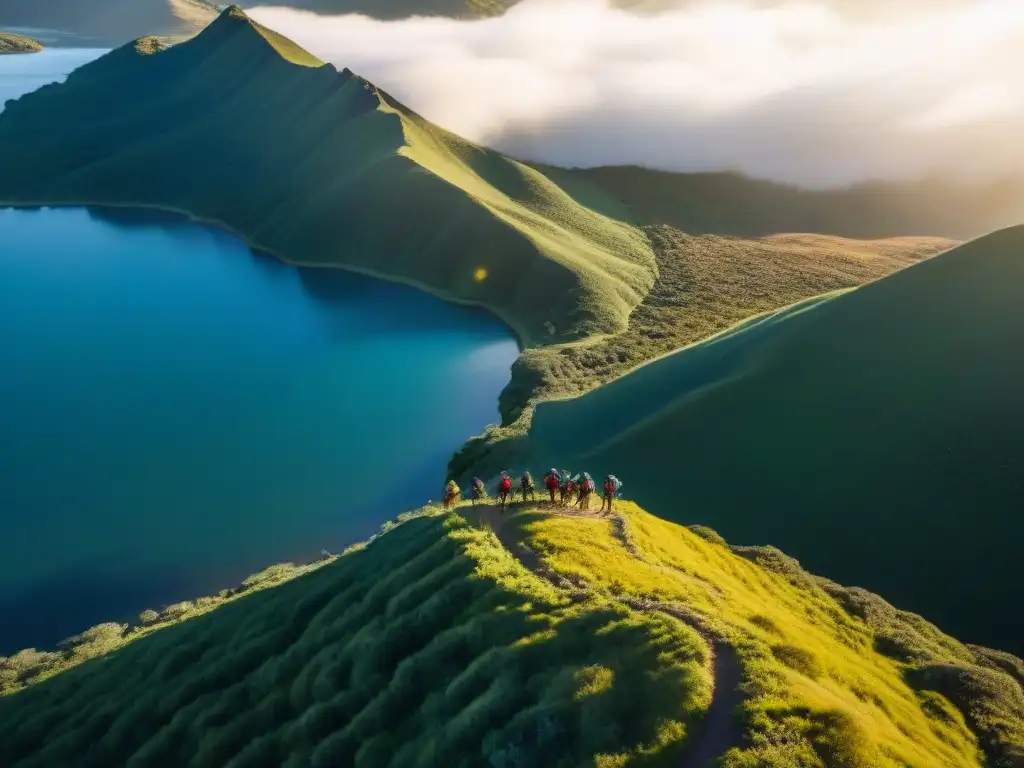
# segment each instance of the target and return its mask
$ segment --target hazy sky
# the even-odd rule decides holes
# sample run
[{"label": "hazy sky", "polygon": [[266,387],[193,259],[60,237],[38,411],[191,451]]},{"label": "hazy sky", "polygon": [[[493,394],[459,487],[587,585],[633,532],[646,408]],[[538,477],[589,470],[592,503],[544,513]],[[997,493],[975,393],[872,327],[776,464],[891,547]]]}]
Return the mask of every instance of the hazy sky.
[{"label": "hazy sky", "polygon": [[644,14],[615,9],[600,0],[526,0],[500,18],[472,21],[426,18],[384,22],[357,16],[322,17],[276,8],[254,9],[251,15],[340,67],[348,66],[434,121],[464,136],[522,157],[568,165],[632,163],[673,170],[741,170],[751,175],[814,186],[841,184],[861,179],[917,177],[932,172],[989,175],[1024,169],[1024,2],[1020,0],[750,0],[689,0],[667,8],[665,0],[648,0]]}]

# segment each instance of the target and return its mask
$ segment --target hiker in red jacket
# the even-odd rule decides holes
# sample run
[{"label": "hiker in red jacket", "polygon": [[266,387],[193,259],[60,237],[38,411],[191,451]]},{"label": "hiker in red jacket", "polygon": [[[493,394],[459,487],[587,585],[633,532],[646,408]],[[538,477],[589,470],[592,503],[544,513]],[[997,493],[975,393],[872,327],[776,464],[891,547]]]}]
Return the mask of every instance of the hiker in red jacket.
[{"label": "hiker in red jacket", "polygon": [[507,471],[502,471],[498,487],[498,495],[500,499],[500,503],[501,511],[504,512],[507,500],[512,490],[512,481],[511,477]]},{"label": "hiker in red jacket", "polygon": [[585,472],[583,474],[583,480],[580,485],[579,494],[579,499],[577,505],[581,510],[589,510],[590,498],[595,488],[593,480],[589,474]]},{"label": "hiker in red jacket", "polygon": [[553,506],[556,502],[555,495],[559,488],[560,483],[558,473],[556,469],[551,469],[545,478],[545,486],[549,493],[550,501]]},{"label": "hiker in red jacket", "polygon": [[574,491],[574,483],[568,471],[563,470],[562,477],[562,481],[560,487],[560,497],[559,502],[560,506],[568,506],[572,499]]},{"label": "hiker in red jacket", "polygon": [[612,512],[613,499],[621,486],[621,483],[615,475],[608,475],[605,479],[603,487],[603,494],[601,512],[605,513],[605,506],[607,503],[607,513]]}]

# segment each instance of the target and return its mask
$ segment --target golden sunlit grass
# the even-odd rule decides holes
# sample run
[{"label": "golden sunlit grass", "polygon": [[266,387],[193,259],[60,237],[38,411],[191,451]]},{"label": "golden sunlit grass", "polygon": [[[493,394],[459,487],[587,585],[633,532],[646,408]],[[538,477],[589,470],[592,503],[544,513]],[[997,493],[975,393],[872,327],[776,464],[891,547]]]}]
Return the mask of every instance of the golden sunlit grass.
[{"label": "golden sunlit grass", "polygon": [[[539,507],[506,515],[501,537],[433,506],[383,526],[384,534],[271,589],[238,597],[204,613],[181,611],[141,631],[119,632],[104,624],[75,639],[106,637],[101,659],[70,655],[58,676],[21,680],[26,689],[0,700],[0,762],[6,765],[110,764],[275,765],[478,765],[675,766],[701,728],[715,697],[732,694],[712,687],[716,669],[706,640],[690,624],[657,610],[638,610],[626,598],[651,598],[686,609],[737,652],[743,706],[730,729],[724,768],[872,768],[982,765],[979,734],[991,756],[1011,760],[1024,744],[1024,711],[1013,712],[1014,660],[1007,655],[967,648],[914,617],[862,620],[842,600],[883,601],[813,578],[773,549],[730,548],[711,531],[681,529],[624,501],[616,506],[625,521],[620,532],[610,519],[549,517]],[[556,573],[578,585],[572,591],[527,569],[501,542],[529,547]],[[882,654],[882,639],[898,637],[913,659]],[[958,670],[974,683],[952,687],[940,670]],[[269,584],[290,569],[267,569],[252,585]]]},{"label": "golden sunlit grass", "polygon": [[542,753],[549,764],[668,765],[711,698],[704,645],[692,630],[665,617],[636,613],[605,599],[573,600],[527,570],[487,532],[468,526],[464,519],[427,508],[371,543],[286,584],[132,638],[100,659],[83,662],[0,701],[0,764],[37,765],[191,764],[200,766],[247,765],[523,765]]},{"label": "golden sunlit grass", "polygon": [[[978,765],[982,760],[977,740],[959,711],[943,698],[916,690],[904,680],[910,666],[875,650],[880,631],[851,615],[813,579],[795,567],[790,575],[774,572],[688,530],[645,513],[634,504],[623,501],[616,510],[625,517],[627,534],[642,559],[632,556],[614,535],[610,520],[582,520],[525,513],[515,518],[524,539],[555,571],[614,595],[652,598],[687,606],[706,618],[735,646],[744,669],[744,678],[752,694],[746,705],[748,745],[731,750],[724,766],[814,765],[880,767]],[[971,666],[976,658],[970,650],[946,638],[946,644],[930,661]],[[1024,734],[1024,722],[1016,721],[1018,738]]]}]

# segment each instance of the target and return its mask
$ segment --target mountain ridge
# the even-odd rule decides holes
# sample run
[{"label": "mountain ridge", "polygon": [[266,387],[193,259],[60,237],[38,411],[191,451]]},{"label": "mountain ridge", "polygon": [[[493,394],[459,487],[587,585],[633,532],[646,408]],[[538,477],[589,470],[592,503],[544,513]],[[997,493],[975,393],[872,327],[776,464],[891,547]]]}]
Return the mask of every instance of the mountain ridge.
[{"label": "mountain ridge", "polygon": [[538,404],[528,433],[489,445],[488,461],[499,464],[566,462],[635,479],[637,500],[661,511],[682,492],[693,506],[687,517],[719,529],[729,540],[770,540],[814,569],[870,588],[900,606],[926,615],[952,634],[1020,653],[1024,623],[1010,607],[1024,600],[1024,593],[1010,566],[1024,540],[1016,510],[1024,483],[1016,467],[1024,464],[1024,413],[1014,389],[1024,378],[1024,322],[1017,311],[1024,298],[1024,225],[992,233],[852,290],[811,299],[748,320],[720,334],[650,362],[578,398]]},{"label": "mountain ridge", "polygon": [[24,35],[8,32],[0,29],[0,55],[7,55],[33,53],[43,50],[43,45],[38,41]]},{"label": "mountain ridge", "polygon": [[731,547],[710,528],[675,526],[621,500],[608,516],[523,501],[504,511],[489,501],[446,510],[432,504],[388,522],[372,540],[307,566],[276,565],[246,580],[238,589],[140,614],[135,625],[102,624],[68,640],[59,654],[26,650],[0,661],[0,685],[16,695],[0,696],[0,761],[25,768],[74,761],[78,764],[303,765],[519,765],[545,761],[603,766],[699,766],[716,757],[724,768],[807,766],[811,768],[928,768],[941,765],[1018,767],[1024,760],[1024,662],[1007,653],[963,645],[916,615],[901,612],[873,594],[814,576],[773,547]]},{"label": "mountain ridge", "polygon": [[[251,22],[237,7],[227,10],[199,36],[167,48],[151,38],[118,49],[73,73],[63,85],[46,87],[11,103],[0,117],[0,165],[5,171],[0,198],[12,203],[99,203],[157,205],[186,211],[201,219],[218,221],[268,251],[296,263],[333,263],[415,281],[443,296],[488,306],[509,323],[528,346],[547,338],[567,339],[624,328],[627,315],[653,281],[654,260],[644,236],[633,228],[582,207],[533,169],[463,140],[427,122],[367,81],[297,52],[297,46]],[[181,166],[201,154],[210,160],[188,168],[196,174],[231,163],[230,189],[219,200],[192,187]],[[164,190],[128,188],[129,158],[134,167],[160,166]],[[78,117],[75,129],[54,126],[45,115],[49,99],[57,100]],[[503,290],[495,282],[519,282],[525,274],[536,277],[537,296]],[[459,276],[430,254],[441,248],[465,254]],[[348,247],[324,231],[338,228],[329,207],[345,216]],[[370,224],[384,214],[408,225],[403,229]],[[214,83],[198,74],[201,66],[227,75]],[[278,112],[269,118],[264,106],[272,99]],[[226,128],[243,120],[254,122],[253,128]],[[257,40],[267,46],[278,58],[256,49]],[[272,134],[281,135],[283,146],[270,143]],[[234,191],[246,188],[244,202]],[[204,122],[206,137],[196,135]],[[98,116],[99,104],[110,113]]]}]

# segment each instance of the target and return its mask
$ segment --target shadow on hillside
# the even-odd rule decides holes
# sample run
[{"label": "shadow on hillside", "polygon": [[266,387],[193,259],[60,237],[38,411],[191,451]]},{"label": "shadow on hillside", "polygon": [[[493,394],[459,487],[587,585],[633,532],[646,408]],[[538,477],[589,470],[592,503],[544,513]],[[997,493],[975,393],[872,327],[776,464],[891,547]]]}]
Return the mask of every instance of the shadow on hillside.
[{"label": "shadow on hillside", "polygon": [[[700,649],[672,629],[607,606],[560,608],[476,574],[478,564],[462,555],[459,543],[445,535],[440,518],[410,520],[360,551],[284,585],[244,597],[210,613],[161,630],[0,701],[0,763],[95,766],[128,763],[220,766],[237,759],[240,765],[410,764],[414,757],[508,765],[531,755],[574,764],[670,739],[664,720],[687,721],[705,684],[698,677]],[[653,748],[646,764],[667,764],[669,750]]]}]

